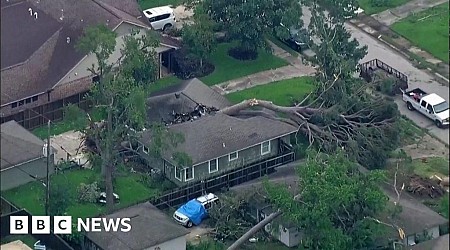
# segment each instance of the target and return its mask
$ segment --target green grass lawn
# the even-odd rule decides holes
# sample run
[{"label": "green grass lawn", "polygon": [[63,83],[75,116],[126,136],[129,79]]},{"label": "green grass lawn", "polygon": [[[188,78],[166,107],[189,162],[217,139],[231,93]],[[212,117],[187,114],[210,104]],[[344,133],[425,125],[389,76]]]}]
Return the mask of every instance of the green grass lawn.
[{"label": "green grass lawn", "polygon": [[221,43],[210,57],[209,61],[216,66],[214,72],[207,76],[200,78],[204,83],[211,86],[217,84],[230,80],[235,79],[252,74],[263,71],[277,68],[288,65],[288,63],[282,59],[273,55],[269,52],[263,50],[259,50],[258,57],[256,60],[241,61],[233,58],[228,55],[228,51],[233,45],[230,43]]},{"label": "green grass lawn", "polygon": [[449,62],[449,50],[448,46],[449,42],[449,37],[448,33],[449,29],[449,23],[448,14],[449,2],[443,4],[419,13],[417,14],[413,14],[391,26],[392,29],[409,40],[415,45],[430,53],[437,58],[447,63]]},{"label": "green grass lawn", "polygon": [[389,4],[385,6],[378,7],[374,6],[371,5],[372,0],[358,0],[358,2],[360,6],[365,12],[365,14],[370,15],[381,12],[388,9],[397,7],[407,3],[408,2],[412,0],[389,0]]},{"label": "green grass lawn", "polygon": [[175,7],[182,4],[183,2],[183,0],[138,0],[138,2],[140,6],[142,9],[143,10],[150,8],[163,6],[168,5],[172,5]]},{"label": "green grass lawn", "polygon": [[442,177],[444,176],[448,176],[449,174],[449,162],[447,159],[440,157],[431,157],[427,158],[426,163],[419,159],[413,161],[413,165],[414,173],[418,175],[423,177],[428,178],[434,175],[437,175]]},{"label": "green grass lawn", "polygon": [[[73,170],[51,176],[51,182],[67,186],[71,192],[71,198],[72,203],[67,212],[70,215],[77,218],[82,218],[96,216],[105,212],[105,206],[92,203],[82,204],[76,201],[77,189],[80,183],[91,183],[100,180],[100,174],[93,170],[82,169],[80,170]],[[36,181],[2,193],[3,196],[18,207],[27,209],[32,215],[41,215],[45,214],[45,188],[40,182]],[[139,181],[140,174],[130,174],[126,176],[118,176],[115,181],[114,192],[120,196],[120,203],[116,205],[118,208],[127,207],[136,203],[147,200],[157,195],[158,190],[148,188],[144,184]]]},{"label": "green grass lawn", "polygon": [[304,96],[312,91],[314,86],[313,83],[313,79],[310,77],[300,77],[271,83],[254,87],[237,92],[231,93],[225,96],[232,102],[236,103],[240,102],[244,100],[254,98],[271,101],[278,105],[289,106],[293,104],[293,100],[299,100],[301,101]]}]

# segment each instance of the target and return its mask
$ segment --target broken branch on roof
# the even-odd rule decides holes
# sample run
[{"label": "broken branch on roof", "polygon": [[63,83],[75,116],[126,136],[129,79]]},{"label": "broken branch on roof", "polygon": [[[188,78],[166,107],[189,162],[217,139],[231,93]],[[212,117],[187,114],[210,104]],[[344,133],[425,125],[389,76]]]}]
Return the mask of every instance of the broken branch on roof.
[{"label": "broken branch on roof", "polygon": [[207,114],[211,114],[216,112],[220,110],[219,109],[215,107],[208,107],[202,104],[198,104],[194,109],[193,111],[185,113],[177,113],[174,111],[169,115],[173,116],[171,121],[162,121],[164,122],[166,126],[174,124],[177,124],[189,121],[194,121]]}]

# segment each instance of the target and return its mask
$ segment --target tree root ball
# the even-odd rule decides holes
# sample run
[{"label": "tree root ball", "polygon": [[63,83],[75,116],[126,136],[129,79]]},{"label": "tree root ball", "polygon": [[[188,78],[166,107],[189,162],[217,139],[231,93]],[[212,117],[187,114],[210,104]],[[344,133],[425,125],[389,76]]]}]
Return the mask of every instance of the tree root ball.
[{"label": "tree root ball", "polygon": [[228,55],[238,60],[254,60],[256,59],[258,55],[257,51],[254,51],[246,50],[242,48],[238,47],[233,47],[235,48],[230,48],[228,51]]}]

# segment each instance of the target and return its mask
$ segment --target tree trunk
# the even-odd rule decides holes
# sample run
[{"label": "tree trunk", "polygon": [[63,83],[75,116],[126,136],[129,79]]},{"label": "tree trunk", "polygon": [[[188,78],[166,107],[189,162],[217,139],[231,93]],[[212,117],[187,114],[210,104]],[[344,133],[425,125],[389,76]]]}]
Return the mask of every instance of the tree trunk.
[{"label": "tree trunk", "polygon": [[113,171],[114,165],[112,157],[113,155],[112,138],[113,134],[112,121],[112,110],[110,109],[108,110],[107,125],[106,145],[106,149],[104,153],[105,157],[103,159],[102,164],[105,169],[105,180],[106,206],[108,212],[112,212],[114,206],[113,187]]},{"label": "tree trunk", "polygon": [[280,211],[278,211],[270,215],[264,219],[248,231],[241,237],[230,246],[227,250],[232,250],[239,249],[240,246],[248,240],[252,236],[256,233],[266,225],[283,213]]},{"label": "tree trunk", "polygon": [[203,59],[201,57],[200,62],[200,69],[204,68],[203,67]]}]

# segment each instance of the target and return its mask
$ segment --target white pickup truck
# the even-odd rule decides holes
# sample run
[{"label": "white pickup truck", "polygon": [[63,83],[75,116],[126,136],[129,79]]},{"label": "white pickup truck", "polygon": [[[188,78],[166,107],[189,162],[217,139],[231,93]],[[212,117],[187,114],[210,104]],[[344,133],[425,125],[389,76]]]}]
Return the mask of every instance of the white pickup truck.
[{"label": "white pickup truck", "polygon": [[435,93],[429,94],[418,88],[409,91],[403,91],[403,101],[405,101],[407,105],[407,108],[411,111],[417,110],[425,116],[434,121],[437,127],[441,128],[449,125],[449,105],[447,101]]}]

